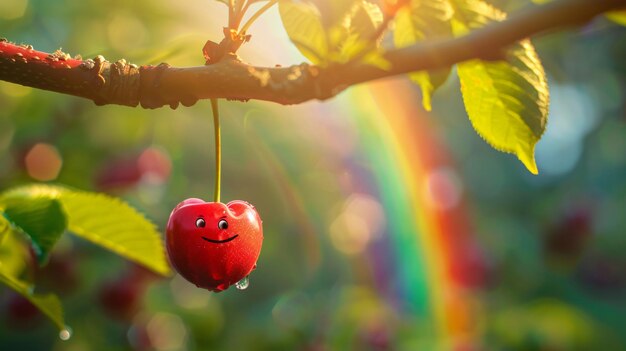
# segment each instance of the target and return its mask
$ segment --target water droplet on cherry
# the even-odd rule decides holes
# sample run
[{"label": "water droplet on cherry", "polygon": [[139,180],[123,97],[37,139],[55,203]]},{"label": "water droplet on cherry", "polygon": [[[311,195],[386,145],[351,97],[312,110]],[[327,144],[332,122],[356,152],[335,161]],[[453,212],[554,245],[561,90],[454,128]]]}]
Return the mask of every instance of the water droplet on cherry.
[{"label": "water droplet on cherry", "polygon": [[245,277],[235,284],[235,287],[240,290],[244,290],[248,288],[249,286],[249,277],[247,276]]}]

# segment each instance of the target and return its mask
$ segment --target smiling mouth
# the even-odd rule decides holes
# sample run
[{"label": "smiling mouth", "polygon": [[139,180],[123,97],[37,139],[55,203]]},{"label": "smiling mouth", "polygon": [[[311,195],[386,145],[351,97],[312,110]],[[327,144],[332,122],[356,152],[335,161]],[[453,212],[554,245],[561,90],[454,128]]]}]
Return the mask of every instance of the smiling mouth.
[{"label": "smiling mouth", "polygon": [[204,239],[206,241],[217,244],[221,244],[229,242],[233,240],[238,237],[238,234],[237,234],[233,236],[224,240],[214,240],[204,237],[201,238]]}]

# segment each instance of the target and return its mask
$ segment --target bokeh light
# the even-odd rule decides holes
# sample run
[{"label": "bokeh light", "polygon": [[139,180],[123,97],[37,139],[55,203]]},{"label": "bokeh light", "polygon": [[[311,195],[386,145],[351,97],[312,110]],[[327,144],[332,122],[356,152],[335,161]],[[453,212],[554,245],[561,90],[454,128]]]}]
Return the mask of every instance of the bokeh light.
[{"label": "bokeh light", "polygon": [[[550,175],[560,175],[571,171],[576,165],[580,158],[585,138],[593,129],[599,121],[598,109],[588,90],[583,86],[564,86],[557,84],[552,84],[550,89],[551,93],[551,109],[549,114],[550,118],[545,134],[537,147],[537,161],[543,171]],[[610,81],[606,83],[611,85]]]},{"label": "bokeh light", "polygon": [[329,233],[333,244],[339,251],[349,255],[361,253],[365,250],[370,242],[380,237],[385,224],[385,215],[382,207],[378,201],[370,196],[363,194],[353,194],[348,198],[336,217],[332,222],[329,229]]},{"label": "bokeh light", "polygon": [[22,17],[25,13],[28,6],[29,0],[4,0],[0,5],[0,18],[4,20],[13,20]]},{"label": "bokeh light", "polygon": [[142,22],[136,17],[131,14],[121,13],[115,13],[107,25],[107,34],[112,48],[120,52],[131,50],[140,47],[146,43],[148,33],[146,28]]},{"label": "bokeh light", "polygon": [[186,349],[187,337],[187,329],[182,320],[179,316],[167,313],[156,313],[149,321],[146,326],[147,333],[151,343],[156,350],[170,351],[177,350],[182,350]]},{"label": "bokeh light", "polygon": [[44,143],[37,143],[28,151],[24,159],[24,163],[29,176],[36,180],[43,181],[48,181],[56,179],[62,167],[62,159],[57,149],[52,145]]},{"label": "bokeh light", "polygon": [[450,209],[458,205],[461,199],[462,191],[462,185],[460,180],[453,170],[445,168],[440,168],[429,173],[425,180],[423,192],[428,205],[440,210],[445,210]]}]

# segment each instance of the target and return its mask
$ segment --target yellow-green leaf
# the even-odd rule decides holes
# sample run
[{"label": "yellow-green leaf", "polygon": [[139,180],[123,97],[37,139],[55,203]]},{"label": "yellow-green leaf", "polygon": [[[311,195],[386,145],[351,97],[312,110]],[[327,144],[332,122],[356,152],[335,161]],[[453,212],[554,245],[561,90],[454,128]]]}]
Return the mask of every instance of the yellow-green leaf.
[{"label": "yellow-green leaf", "polygon": [[365,55],[361,60],[362,62],[373,66],[378,68],[382,70],[389,70],[392,68],[392,64],[384,57],[382,52],[374,50]]},{"label": "yellow-green leaf", "polygon": [[5,218],[2,212],[0,210],[0,244],[6,235],[10,233],[10,229],[11,230],[9,221]]},{"label": "yellow-green leaf", "polygon": [[127,204],[118,199],[102,194],[69,189],[64,187],[45,185],[34,185],[13,189],[4,194],[11,196],[40,197],[46,196],[58,200],[67,216],[68,230],[77,236],[81,237],[142,265],[158,273],[167,275],[171,272],[166,257],[162,239],[155,226],[142,215]]},{"label": "yellow-green leaf", "polygon": [[354,4],[363,0],[342,0],[340,1],[298,0],[298,2],[307,2],[315,6],[319,11],[322,23],[327,30],[334,27],[345,26],[346,18],[354,7]]},{"label": "yellow-green leaf", "polygon": [[408,46],[420,41],[427,39],[439,38],[452,36],[452,29],[450,23],[454,13],[453,8],[447,0],[412,0],[411,6],[403,8],[396,14],[396,25],[394,33],[394,42],[396,46],[401,47]]},{"label": "yellow-green leaf", "polygon": [[5,268],[0,261],[0,282],[12,289],[27,299],[52,321],[60,330],[66,330],[66,328],[63,317],[63,310],[59,300],[54,294],[49,294],[41,295],[32,293],[33,287],[26,283],[19,280],[4,269]]},{"label": "yellow-green leaf", "polygon": [[376,32],[383,21],[383,15],[378,5],[372,3],[364,0],[361,0],[354,5],[351,15],[349,17],[349,32],[361,39],[371,41]]},{"label": "yellow-green leaf", "polygon": [[383,58],[382,53],[378,48],[380,41],[380,37],[378,37],[378,31],[383,19],[382,11],[377,5],[364,0],[355,1],[350,11],[346,15],[344,21],[339,25],[332,27],[329,31],[331,35],[330,61],[340,63],[345,63],[357,60],[363,63],[370,64],[382,69],[389,69],[391,64]]},{"label": "yellow-green leaf", "polygon": [[325,65],[329,50],[326,33],[318,9],[310,3],[296,2],[289,0],[281,0],[279,3],[279,12],[285,29],[290,39],[302,54],[314,64]]},{"label": "yellow-green leaf", "polygon": [[621,10],[623,11],[613,11],[609,12],[606,14],[607,18],[608,18],[614,22],[619,24],[623,26],[626,26],[626,10]]},{"label": "yellow-green leaf", "polygon": [[[20,276],[27,264],[30,255],[27,249],[27,246],[22,243],[17,236],[11,229],[8,222],[0,215],[0,232],[2,232],[4,227],[4,233],[0,235],[0,263],[2,266],[2,270],[7,274],[16,277]],[[3,222],[6,224],[3,227]]]},{"label": "yellow-green leaf", "polygon": [[[413,0],[411,5],[400,10],[396,15],[394,35],[394,42],[397,47],[404,47],[409,46],[421,41],[452,36],[452,30],[450,22],[453,14],[453,8],[447,0]],[[432,109],[431,98],[434,91],[445,82],[450,72],[450,68],[428,72],[417,72],[409,74],[409,78],[414,82],[419,85],[422,91],[422,103],[425,109],[430,111]]]},{"label": "yellow-green leaf", "polygon": [[482,0],[449,0],[454,10],[453,17],[453,33],[456,35],[464,35],[469,30],[482,27],[492,22],[505,20],[507,16],[505,12]]},{"label": "yellow-green leaf", "polygon": [[[542,65],[530,41],[524,40],[512,46],[508,53],[508,61],[490,62],[474,60],[458,64],[458,71],[464,103],[471,122],[478,134],[497,150],[515,154],[531,173],[537,174],[538,170],[535,162],[534,153],[535,146],[543,134],[547,121],[549,94],[546,76]],[[470,30],[484,25],[492,21],[501,20],[506,17],[503,12],[480,0],[452,1],[455,6],[455,17],[453,21],[453,29],[456,35],[464,35]]]},{"label": "yellow-green leaf", "polygon": [[73,233],[145,266],[161,274],[167,275],[171,272],[166,259],[162,239],[155,226],[133,208],[118,199],[101,194],[76,191],[65,192],[61,197],[61,201],[68,214],[68,229]]}]

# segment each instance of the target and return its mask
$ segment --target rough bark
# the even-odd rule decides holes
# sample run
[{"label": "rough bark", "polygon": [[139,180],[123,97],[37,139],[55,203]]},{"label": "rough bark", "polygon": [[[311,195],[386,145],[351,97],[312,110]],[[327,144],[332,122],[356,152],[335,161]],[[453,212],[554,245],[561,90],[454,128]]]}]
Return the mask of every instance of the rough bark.
[{"label": "rough bark", "polygon": [[325,67],[303,64],[286,67],[256,67],[243,62],[234,54],[225,55],[218,63],[204,66],[179,68],[166,65],[137,67],[122,60],[112,63],[99,56],[93,59],[72,58],[60,51],[50,54],[34,50],[30,46],[13,44],[5,40],[0,43],[0,80],[91,99],[97,104],[114,104],[155,108],[168,105],[175,109],[180,103],[188,107],[201,99],[220,98],[243,100],[253,99],[270,101],[282,104],[295,104],[315,99],[322,100],[332,97],[351,85],[420,70],[434,70],[472,59],[491,59],[498,56],[514,42],[565,27],[584,24],[601,13],[626,6],[626,0],[558,0],[542,6],[534,6],[513,14],[507,19],[474,31],[465,36],[420,43],[406,48],[389,50],[383,55],[391,65],[391,69],[383,70],[370,65],[355,63]]}]

